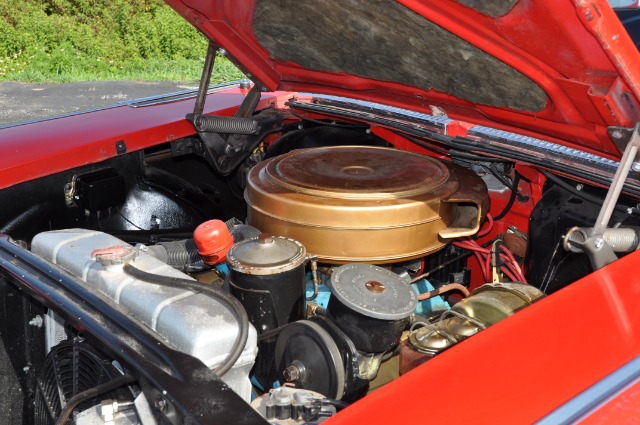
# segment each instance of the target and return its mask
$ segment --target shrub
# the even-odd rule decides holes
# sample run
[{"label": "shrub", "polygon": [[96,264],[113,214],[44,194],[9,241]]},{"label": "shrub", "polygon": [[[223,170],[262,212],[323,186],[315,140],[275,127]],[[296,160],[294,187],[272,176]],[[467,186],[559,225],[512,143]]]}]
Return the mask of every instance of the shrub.
[{"label": "shrub", "polygon": [[[57,82],[115,79],[172,80],[198,80],[208,41],[200,33],[160,0],[1,0],[0,8],[0,80],[44,82]],[[242,74],[227,63],[223,65],[227,73],[215,80],[241,78]]]}]

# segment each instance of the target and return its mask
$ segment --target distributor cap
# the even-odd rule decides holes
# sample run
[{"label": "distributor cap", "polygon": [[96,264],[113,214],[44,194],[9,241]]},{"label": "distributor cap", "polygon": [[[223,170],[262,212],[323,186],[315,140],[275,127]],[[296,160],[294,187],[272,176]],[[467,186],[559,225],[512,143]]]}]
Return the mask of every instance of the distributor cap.
[{"label": "distributor cap", "polygon": [[406,318],[414,312],[418,302],[417,296],[411,287],[396,274],[381,267],[367,264],[347,264],[334,269],[331,278],[331,293],[346,306],[357,312],[369,317],[385,320],[397,320]]}]

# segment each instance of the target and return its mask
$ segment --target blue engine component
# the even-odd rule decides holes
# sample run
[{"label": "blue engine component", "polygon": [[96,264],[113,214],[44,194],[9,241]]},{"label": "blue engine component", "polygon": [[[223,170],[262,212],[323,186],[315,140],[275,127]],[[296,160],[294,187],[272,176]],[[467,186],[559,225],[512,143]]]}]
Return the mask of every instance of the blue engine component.
[{"label": "blue engine component", "polygon": [[[425,317],[429,317],[433,315],[441,313],[451,308],[449,304],[440,296],[436,296],[429,299],[418,302],[415,312],[415,314]],[[326,285],[321,283],[318,287],[318,295],[313,301],[322,308],[326,309],[331,295],[331,289]],[[435,290],[433,285],[425,278],[411,285],[414,291],[418,294]],[[307,273],[306,294],[307,299],[313,295],[314,289],[311,273]],[[328,281],[322,273],[318,271],[320,282]]]},{"label": "blue engine component", "polygon": [[[313,301],[321,307],[321,308],[326,309],[328,305],[329,299],[331,295],[330,288],[326,285],[322,283],[326,281],[324,274],[318,271],[318,276],[321,283],[318,286],[318,295]],[[311,273],[307,273],[306,277],[307,281],[306,286],[306,295],[307,299],[313,296],[314,291],[314,287],[312,278]]]},{"label": "blue engine component", "polygon": [[[429,317],[435,314],[438,314],[450,309],[450,305],[440,296],[436,296],[426,300],[419,301],[415,311],[416,314],[425,317]],[[422,279],[412,285],[415,292],[419,294],[435,290],[434,286],[426,279]]]}]

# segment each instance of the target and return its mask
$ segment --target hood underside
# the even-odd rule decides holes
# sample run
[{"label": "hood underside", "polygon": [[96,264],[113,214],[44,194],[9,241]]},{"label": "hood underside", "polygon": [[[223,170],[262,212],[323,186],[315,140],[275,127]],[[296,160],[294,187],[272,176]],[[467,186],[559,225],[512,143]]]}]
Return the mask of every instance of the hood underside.
[{"label": "hood underside", "polygon": [[429,113],[435,105],[453,118],[541,136],[615,158],[620,154],[605,132],[608,126],[631,126],[640,119],[640,55],[605,0],[563,0],[439,0],[427,1],[405,0],[246,0],[242,2],[227,0],[166,0],[169,4],[226,51],[250,77],[270,90],[304,91],[353,97]]},{"label": "hood underside", "polygon": [[296,63],[310,70],[353,75],[375,80],[392,82],[426,90],[441,92],[475,103],[527,111],[540,111],[546,106],[547,98],[543,90],[525,75],[452,33],[438,26],[396,2],[364,2],[357,0],[341,0],[339,9],[333,1],[296,5],[296,0],[273,1],[257,0],[253,24],[256,38],[278,62]]}]

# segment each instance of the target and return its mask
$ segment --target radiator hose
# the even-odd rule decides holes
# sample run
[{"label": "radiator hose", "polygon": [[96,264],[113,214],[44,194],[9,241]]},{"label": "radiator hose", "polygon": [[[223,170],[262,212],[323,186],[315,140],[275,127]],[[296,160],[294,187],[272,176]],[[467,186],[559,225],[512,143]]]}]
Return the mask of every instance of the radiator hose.
[{"label": "radiator hose", "polygon": [[182,289],[204,294],[218,301],[229,309],[238,323],[239,331],[232,348],[224,360],[213,372],[221,377],[232,368],[242,353],[247,342],[249,330],[249,322],[247,314],[241,303],[234,297],[230,294],[216,287],[205,285],[194,280],[183,279],[179,278],[158,275],[146,272],[135,267],[130,264],[125,264],[123,270],[126,274],[143,281],[154,284]]}]

